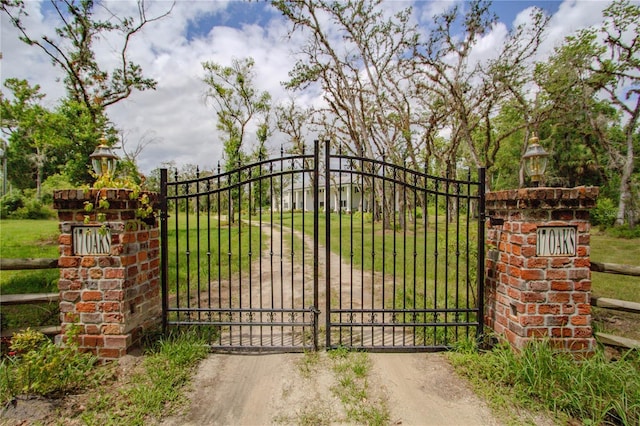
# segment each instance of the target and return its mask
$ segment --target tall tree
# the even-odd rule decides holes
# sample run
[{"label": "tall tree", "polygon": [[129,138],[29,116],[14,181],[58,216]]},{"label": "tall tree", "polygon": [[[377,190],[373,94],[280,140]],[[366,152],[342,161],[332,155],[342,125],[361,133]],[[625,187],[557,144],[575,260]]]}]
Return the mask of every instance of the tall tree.
[{"label": "tall tree", "polygon": [[[236,168],[249,154],[245,151],[248,139],[247,134],[250,124],[262,118],[262,122],[257,123],[259,130],[258,137],[262,137],[265,141],[269,133],[267,116],[270,110],[271,97],[269,93],[265,91],[260,92],[255,85],[254,59],[250,58],[233,59],[230,66],[224,66],[210,61],[202,63],[205,73],[204,81],[208,86],[206,94],[216,112],[217,126],[224,136],[225,171],[230,171]],[[229,206],[231,214],[229,220],[233,221],[233,199]],[[231,198],[236,199],[241,195],[236,189]],[[234,173],[229,177],[233,180],[237,180],[238,176]],[[264,149],[264,141],[260,142]]]},{"label": "tall tree", "polygon": [[[434,17],[435,25],[418,54],[423,91],[433,105],[441,110],[441,126],[450,130],[449,144],[442,147],[446,151],[438,153],[438,157],[444,159],[447,175],[454,176],[458,157],[464,152],[474,166],[487,168],[488,183],[491,182],[491,172],[502,141],[529,124],[526,119],[519,122],[517,126],[509,128],[495,125],[494,120],[502,106],[508,103],[518,105],[524,116],[528,115],[528,100],[523,92],[533,70],[532,59],[540,44],[549,18],[536,9],[531,12],[529,23],[518,26],[509,32],[504,43],[497,48],[495,58],[482,61],[473,58],[474,49],[481,40],[493,27],[498,18],[490,11],[490,1],[475,0],[454,7]],[[433,151],[437,146],[427,143],[427,150]],[[435,124],[427,122],[431,126]]]},{"label": "tall tree", "polygon": [[[129,97],[134,90],[156,89],[156,81],[143,75],[141,66],[131,60],[129,50],[131,41],[147,24],[164,18],[171,12],[173,5],[166,12],[148,17],[148,10],[144,0],[137,0],[137,16],[120,17],[110,11],[104,2],[89,0],[50,0],[51,7],[60,23],[55,29],[55,36],[36,34],[27,27],[23,18],[28,15],[24,0],[1,0],[0,5],[3,12],[7,14],[21,35],[20,39],[28,45],[37,47],[52,60],[53,65],[62,69],[68,98],[76,104],[74,108],[76,114],[87,114],[94,129],[89,138],[76,138],[76,142],[83,144],[83,149],[79,150],[87,155],[97,146],[99,138],[106,133],[107,121],[104,109]],[[101,40],[109,39],[110,46],[117,52],[111,57],[97,57],[95,53],[95,44]],[[107,18],[103,19],[98,17],[97,8],[105,9]],[[72,176],[77,180],[88,180],[90,176],[86,173],[82,176]],[[116,133],[112,128],[109,133]]]},{"label": "tall tree", "polygon": [[0,93],[0,105],[1,129],[8,137],[9,144],[7,151],[9,178],[17,188],[23,189],[35,187],[39,198],[41,185],[46,178],[62,169],[68,159],[67,153],[72,148],[67,140],[61,136],[60,129],[64,126],[65,117],[57,111],[52,111],[44,107],[41,102],[45,95],[40,93],[39,85],[31,86],[26,80],[12,79],[7,79],[4,84],[11,93],[11,99]]},{"label": "tall tree", "polygon": [[[568,37],[563,45],[557,49],[547,65],[542,67],[542,74],[547,76],[543,83],[543,87],[556,106],[565,110],[572,109],[574,114],[578,112],[582,117],[580,128],[606,150],[608,158],[608,168],[620,176],[619,200],[616,224],[620,225],[626,222],[633,226],[637,220],[638,212],[628,208],[638,198],[637,184],[634,180],[636,153],[640,140],[638,133],[638,120],[640,116],[640,5],[623,0],[616,0],[603,11],[605,19],[601,25],[579,31],[576,35]],[[620,125],[622,137],[616,137],[616,132],[611,130]],[[611,106],[617,110],[617,114],[612,114]]]},{"label": "tall tree", "polygon": [[293,31],[300,31],[308,35],[307,42],[299,53],[300,58],[290,73],[290,79],[286,84],[289,89],[302,89],[314,83],[320,84],[328,108],[319,112],[321,116],[316,122],[324,122],[328,127],[324,132],[333,134],[343,143],[344,148],[357,154],[372,157],[386,153],[390,159],[400,162],[408,156],[413,159],[419,158],[419,149],[411,133],[412,115],[412,104],[407,94],[411,91],[411,56],[418,39],[418,30],[411,22],[411,9],[407,8],[396,13],[390,13],[384,8],[381,0],[372,1],[360,0],[345,1],[319,0],[304,0],[295,2],[279,1],[272,2],[293,24]]}]

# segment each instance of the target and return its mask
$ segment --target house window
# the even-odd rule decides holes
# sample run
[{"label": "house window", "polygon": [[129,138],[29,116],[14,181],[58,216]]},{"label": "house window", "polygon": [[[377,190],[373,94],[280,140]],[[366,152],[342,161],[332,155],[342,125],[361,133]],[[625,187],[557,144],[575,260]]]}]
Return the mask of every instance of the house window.
[{"label": "house window", "polygon": [[341,207],[347,207],[347,200],[341,200],[340,203]]},{"label": "house window", "polygon": [[360,191],[361,190],[357,187],[355,187],[355,193],[359,193]]},{"label": "house window", "polygon": [[323,208],[325,203],[322,201],[319,202],[319,207]]}]

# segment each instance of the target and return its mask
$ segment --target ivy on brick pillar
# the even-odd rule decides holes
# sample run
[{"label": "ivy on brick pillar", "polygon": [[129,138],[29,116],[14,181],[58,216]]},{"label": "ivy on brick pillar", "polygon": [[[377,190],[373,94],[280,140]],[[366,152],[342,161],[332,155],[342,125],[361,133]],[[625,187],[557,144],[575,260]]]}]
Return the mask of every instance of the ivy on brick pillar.
[{"label": "ivy on brick pillar", "polygon": [[[78,190],[62,190],[54,192],[54,207],[58,212],[60,232],[59,241],[60,256],[59,260],[60,274],[59,285],[62,334],[71,323],[81,326],[80,341],[81,349],[92,352],[104,360],[119,358],[138,343],[143,331],[157,327],[161,321],[159,236],[158,221],[153,218],[144,222],[136,219],[136,210],[139,206],[130,189],[92,189],[88,191]],[[95,206],[98,200],[103,200],[100,206],[87,213],[85,206],[87,202]],[[149,195],[154,204],[156,199],[155,193]]]},{"label": "ivy on brick pillar", "polygon": [[498,335],[504,337],[515,349],[520,349],[533,339],[548,338],[556,348],[578,353],[589,353],[593,351],[595,343],[592,332],[590,299],[591,283],[590,260],[590,233],[589,210],[595,206],[599,188],[591,187],[571,188],[533,188],[486,193],[486,212],[489,217],[505,219],[503,225],[493,226],[487,221],[487,249],[485,287],[486,306],[485,323]]}]

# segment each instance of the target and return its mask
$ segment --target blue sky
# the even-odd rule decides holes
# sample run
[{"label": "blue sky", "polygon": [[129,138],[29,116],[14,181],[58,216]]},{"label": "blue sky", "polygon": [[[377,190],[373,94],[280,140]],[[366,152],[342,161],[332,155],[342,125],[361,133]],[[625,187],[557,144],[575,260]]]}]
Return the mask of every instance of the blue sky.
[{"label": "blue sky", "polygon": [[[158,90],[134,94],[124,102],[111,107],[107,112],[115,125],[122,129],[131,145],[144,138],[156,140],[138,158],[142,170],[147,172],[165,162],[172,161],[177,165],[196,164],[205,169],[214,167],[221,158],[222,146],[215,127],[215,112],[204,100],[205,86],[203,82],[202,62],[210,60],[228,66],[233,58],[254,57],[258,89],[271,92],[275,103],[285,102],[289,97],[280,84],[287,79],[287,74],[295,62],[295,48],[303,41],[299,38],[287,39],[288,24],[279,13],[265,2],[177,0],[173,11],[168,18],[150,25],[131,44],[131,58],[142,66],[145,74],[158,80]],[[610,2],[605,0],[523,1],[494,1],[493,9],[501,22],[486,36],[489,42],[497,45],[516,19],[524,19],[521,13],[530,6],[539,6],[552,16],[540,56],[548,55],[571,31],[601,22],[601,12]],[[43,54],[33,47],[28,47],[18,40],[17,33],[3,14],[1,24],[1,43],[2,55],[0,75],[3,80],[10,77],[26,78],[33,84],[40,84],[51,107],[64,93],[60,73]],[[37,32],[50,34],[56,25],[49,14],[44,13],[47,2],[31,0],[26,3],[31,12],[27,24]],[[400,5],[413,5],[415,9],[441,10],[455,3],[465,6],[463,0],[416,1],[402,0]],[[134,0],[115,0],[105,3],[113,12],[123,15],[135,14],[136,6]],[[108,61],[115,55],[117,40],[105,40],[97,49],[98,59]],[[319,93],[311,91],[298,95],[302,104],[317,104],[322,101]],[[171,4],[168,0],[148,1],[151,13],[164,11]]]}]

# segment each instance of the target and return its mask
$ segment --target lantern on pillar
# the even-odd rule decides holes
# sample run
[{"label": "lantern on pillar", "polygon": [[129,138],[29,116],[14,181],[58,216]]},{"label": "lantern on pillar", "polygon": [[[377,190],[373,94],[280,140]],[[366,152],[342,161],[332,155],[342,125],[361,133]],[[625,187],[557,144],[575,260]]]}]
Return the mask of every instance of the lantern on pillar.
[{"label": "lantern on pillar", "polygon": [[94,171],[98,177],[106,175],[112,175],[114,174],[119,157],[113,153],[110,147],[106,145],[106,140],[101,137],[100,144],[90,156]]},{"label": "lantern on pillar", "polygon": [[539,143],[539,138],[534,135],[533,137],[529,139],[529,145],[523,157],[527,174],[529,175],[534,186],[539,186],[545,172],[547,164],[548,156],[549,155]]}]

